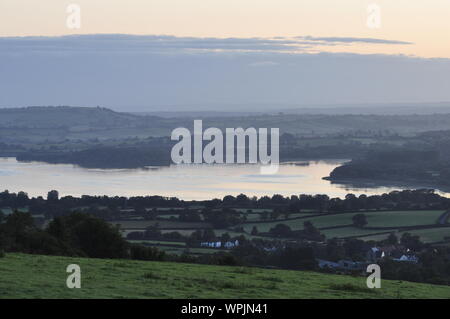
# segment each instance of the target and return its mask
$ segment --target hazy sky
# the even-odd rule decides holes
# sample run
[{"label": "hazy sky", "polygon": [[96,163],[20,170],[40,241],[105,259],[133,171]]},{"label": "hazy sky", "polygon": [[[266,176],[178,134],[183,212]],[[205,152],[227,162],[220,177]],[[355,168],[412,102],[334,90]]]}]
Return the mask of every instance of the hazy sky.
[{"label": "hazy sky", "polygon": [[[36,105],[53,105],[102,106],[131,111],[171,110],[223,110],[222,105],[246,105],[246,109],[239,106],[239,110],[256,110],[263,105],[282,108],[286,104],[292,105],[450,101],[450,0],[148,0],[0,0],[0,107]],[[74,3],[81,7],[81,29],[67,28],[67,6]],[[374,28],[373,9],[367,10],[374,2],[381,10],[379,28]]]},{"label": "hazy sky", "polygon": [[[108,33],[171,35],[185,37],[214,37],[218,38],[233,37],[288,37],[303,36],[326,37],[351,37],[378,38],[410,42],[414,44],[396,46],[381,44],[368,46],[363,43],[349,47],[343,44],[318,49],[322,51],[342,52],[404,54],[428,57],[450,57],[450,0],[444,0],[201,0],[49,0],[41,1],[31,0],[0,0],[0,36],[54,35]],[[81,11],[81,29],[67,29],[66,24],[66,7],[72,3],[79,4]],[[372,3],[378,4],[381,10],[381,28],[371,28],[367,26],[368,15],[367,8]]]}]

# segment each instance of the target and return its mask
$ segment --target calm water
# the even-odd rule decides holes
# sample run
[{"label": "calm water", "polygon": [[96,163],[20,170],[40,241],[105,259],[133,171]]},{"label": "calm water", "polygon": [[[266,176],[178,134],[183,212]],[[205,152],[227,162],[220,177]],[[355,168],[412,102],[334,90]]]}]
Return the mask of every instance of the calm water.
[{"label": "calm water", "polygon": [[13,158],[0,158],[0,190],[7,189],[11,192],[25,191],[31,196],[45,195],[49,190],[56,189],[63,195],[79,196],[84,194],[95,195],[121,195],[125,196],[144,195],[151,195],[174,196],[184,199],[202,199],[221,198],[227,194],[236,195],[242,193],[259,196],[278,194],[286,195],[299,194],[326,194],[332,197],[343,197],[350,192],[357,194],[379,194],[400,188],[379,187],[371,188],[351,188],[341,185],[332,184],[321,177],[328,176],[332,170],[345,161],[341,160],[305,162],[296,164],[283,164],[276,175],[263,175],[259,173],[260,167],[256,165],[176,165],[168,167],[152,169],[114,170],[87,169],[65,164],[57,165],[33,162],[29,163],[18,162]]}]

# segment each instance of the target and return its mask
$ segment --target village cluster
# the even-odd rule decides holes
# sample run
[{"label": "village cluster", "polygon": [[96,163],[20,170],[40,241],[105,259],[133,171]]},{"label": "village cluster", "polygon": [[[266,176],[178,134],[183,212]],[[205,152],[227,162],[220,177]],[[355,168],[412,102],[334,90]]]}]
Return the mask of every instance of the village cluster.
[{"label": "village cluster", "polygon": [[323,269],[327,269],[347,271],[357,271],[366,269],[367,265],[378,262],[386,258],[389,258],[395,262],[399,262],[418,263],[419,259],[410,249],[408,249],[401,245],[389,245],[391,246],[376,247],[372,247],[367,251],[366,256],[366,260],[364,261],[340,260],[336,262],[321,259],[317,259],[319,268]]},{"label": "village cluster", "polygon": [[200,246],[202,247],[217,248],[223,248],[230,249],[239,246],[239,241],[237,240],[233,241],[229,241],[223,242],[219,241],[207,242],[201,242]]}]

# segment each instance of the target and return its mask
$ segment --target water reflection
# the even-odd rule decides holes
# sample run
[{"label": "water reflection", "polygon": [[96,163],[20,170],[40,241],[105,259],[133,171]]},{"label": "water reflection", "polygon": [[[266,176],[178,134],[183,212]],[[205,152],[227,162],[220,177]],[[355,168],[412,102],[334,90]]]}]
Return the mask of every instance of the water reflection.
[{"label": "water reflection", "polygon": [[118,169],[112,170],[86,169],[71,165],[61,164],[57,165],[33,162],[27,163],[18,162],[13,158],[0,158],[0,184],[2,189],[7,189],[12,192],[25,191],[31,196],[44,196],[50,189],[56,189],[63,195],[80,196],[84,194],[95,195],[122,196],[152,195],[175,196],[184,199],[203,199],[220,198],[229,194],[236,195],[243,192],[249,196],[260,196],[278,194],[286,195],[301,194],[326,194],[331,197],[343,197],[349,192],[356,194],[378,194],[408,187],[358,187],[335,184],[321,178],[328,175],[333,169],[342,164],[345,160],[313,161],[282,164],[277,174],[273,175],[260,175],[260,165],[177,165],[159,168],[151,167],[143,169]]}]

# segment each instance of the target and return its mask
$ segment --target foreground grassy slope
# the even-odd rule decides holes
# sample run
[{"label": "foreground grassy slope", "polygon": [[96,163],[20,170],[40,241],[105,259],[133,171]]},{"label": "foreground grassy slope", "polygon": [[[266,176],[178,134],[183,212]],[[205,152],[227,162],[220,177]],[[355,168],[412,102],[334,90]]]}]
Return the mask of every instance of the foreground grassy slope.
[{"label": "foreground grassy slope", "polygon": [[[108,260],[43,256],[19,254],[7,254],[5,258],[0,258],[0,298],[450,298],[450,287],[394,281],[382,280],[382,289],[372,290],[366,288],[365,278],[305,272],[219,266],[214,266],[160,262],[147,262],[123,260]],[[66,266],[74,263],[80,265],[82,274],[82,289],[66,289]]]}]

